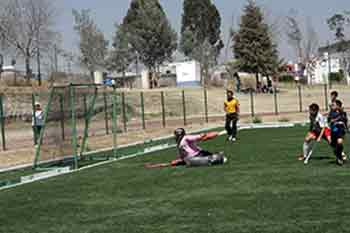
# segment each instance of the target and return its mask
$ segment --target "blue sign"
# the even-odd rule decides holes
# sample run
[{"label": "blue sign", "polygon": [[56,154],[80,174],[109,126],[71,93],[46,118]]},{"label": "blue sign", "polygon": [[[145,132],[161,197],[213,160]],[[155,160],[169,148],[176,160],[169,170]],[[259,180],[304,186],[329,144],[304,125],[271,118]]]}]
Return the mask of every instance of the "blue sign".
[{"label": "blue sign", "polygon": [[113,84],[113,80],[111,79],[104,79],[103,83],[105,84],[103,85],[107,85],[112,86]]}]

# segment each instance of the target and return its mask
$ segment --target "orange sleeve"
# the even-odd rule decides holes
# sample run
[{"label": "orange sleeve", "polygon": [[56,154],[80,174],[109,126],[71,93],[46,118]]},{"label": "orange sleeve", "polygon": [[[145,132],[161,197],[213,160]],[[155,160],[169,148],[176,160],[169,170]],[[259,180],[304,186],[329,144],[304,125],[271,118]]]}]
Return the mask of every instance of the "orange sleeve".
[{"label": "orange sleeve", "polygon": [[220,134],[217,132],[210,132],[208,133],[203,135],[202,137],[202,141],[210,140],[215,138]]}]

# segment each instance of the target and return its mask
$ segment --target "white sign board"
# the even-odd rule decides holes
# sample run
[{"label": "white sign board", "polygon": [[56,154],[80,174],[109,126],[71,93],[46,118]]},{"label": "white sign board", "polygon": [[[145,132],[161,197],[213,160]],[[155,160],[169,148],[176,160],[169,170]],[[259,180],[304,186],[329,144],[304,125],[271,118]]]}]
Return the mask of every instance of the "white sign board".
[{"label": "white sign board", "polygon": [[201,78],[200,65],[200,64],[194,61],[188,61],[190,62],[175,63],[176,67],[177,83],[178,85],[191,86],[196,86],[200,85]]}]

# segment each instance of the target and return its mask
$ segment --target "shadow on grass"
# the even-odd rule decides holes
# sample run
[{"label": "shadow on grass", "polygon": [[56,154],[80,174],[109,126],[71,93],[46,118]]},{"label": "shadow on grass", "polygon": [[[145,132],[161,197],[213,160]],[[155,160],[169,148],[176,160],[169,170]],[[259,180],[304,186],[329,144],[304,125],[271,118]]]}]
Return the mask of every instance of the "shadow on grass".
[{"label": "shadow on grass", "polygon": [[330,156],[316,156],[311,158],[314,160],[330,160],[335,158],[331,156]]}]

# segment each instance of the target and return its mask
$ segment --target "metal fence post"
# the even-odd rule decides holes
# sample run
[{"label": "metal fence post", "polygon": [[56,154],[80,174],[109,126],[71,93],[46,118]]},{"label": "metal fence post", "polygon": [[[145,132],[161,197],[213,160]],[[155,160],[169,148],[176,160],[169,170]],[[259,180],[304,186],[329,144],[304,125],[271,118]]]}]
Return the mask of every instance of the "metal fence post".
[{"label": "metal fence post", "polygon": [[116,87],[117,86],[113,85],[113,90],[112,107],[112,125],[113,143],[113,155],[115,159],[117,156],[117,98]]},{"label": "metal fence post", "polygon": [[182,98],[183,112],[183,118],[185,127],[187,125],[186,112],[186,103],[185,96],[185,92],[186,91],[182,90]]},{"label": "metal fence post", "polygon": [[[76,121],[75,96],[75,90],[73,86],[72,85],[69,87],[70,99],[71,118],[72,136],[72,143],[74,162],[74,168],[77,169],[78,167],[78,151],[77,134]],[[86,103],[86,99],[84,94],[84,103]],[[86,112],[85,113],[86,115]]]},{"label": "metal fence post", "polygon": [[145,119],[145,115],[144,100],[144,93],[142,92],[140,92],[141,109],[141,113],[142,127],[144,131],[146,128]]},{"label": "metal fence post", "polygon": [[298,87],[298,91],[299,103],[299,111],[302,112],[303,112],[302,96],[302,91],[300,83],[297,87]]},{"label": "metal fence post", "polygon": [[87,97],[85,93],[83,94],[84,108],[84,119],[86,119],[87,113],[87,108],[88,110],[87,103]]},{"label": "metal fence post", "polygon": [[161,91],[161,99],[162,115],[162,124],[164,129],[166,126],[166,121],[165,108],[165,104],[164,93],[165,92]]},{"label": "metal fence post", "polygon": [[204,105],[205,115],[205,119],[206,123],[209,123],[208,110],[208,95],[207,90],[208,89],[204,88]]},{"label": "metal fence post", "polygon": [[2,144],[2,148],[5,152],[6,148],[6,144],[5,129],[5,120],[3,104],[3,95],[0,95],[0,122],[1,132]]},{"label": "metal fence post", "polygon": [[104,90],[103,96],[104,102],[104,109],[105,117],[104,115],[105,121],[105,125],[106,133],[108,136],[109,132],[108,116],[108,105],[107,94]]},{"label": "metal fence post", "polygon": [[125,97],[125,93],[123,91],[122,94],[122,110],[123,120],[124,132],[128,131],[127,130],[127,126],[126,111]]},{"label": "metal fence post", "polygon": [[95,87],[94,94],[91,101],[90,101],[85,118],[85,126],[83,135],[83,139],[81,143],[80,150],[80,159],[83,159],[83,154],[85,151],[86,146],[88,137],[89,129],[92,116],[93,117],[95,110],[95,105],[98,94],[98,90],[97,87]]},{"label": "metal fence post", "polygon": [[35,93],[33,93],[31,97],[32,97],[32,123],[33,139],[34,145],[37,145],[38,138],[38,134],[36,126],[37,124],[36,119],[36,115],[35,98]]},{"label": "metal fence post", "polygon": [[325,108],[327,112],[329,110],[328,103],[328,91],[327,84],[324,85],[324,89],[325,103]]},{"label": "metal fence post", "polygon": [[254,105],[254,94],[252,89],[250,89],[250,98],[251,112],[251,116],[254,117],[255,116]]},{"label": "metal fence post", "polygon": [[278,102],[277,89],[278,88],[274,87],[274,101],[275,111],[275,115],[279,115],[278,104]]}]

